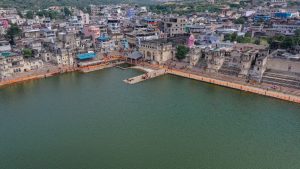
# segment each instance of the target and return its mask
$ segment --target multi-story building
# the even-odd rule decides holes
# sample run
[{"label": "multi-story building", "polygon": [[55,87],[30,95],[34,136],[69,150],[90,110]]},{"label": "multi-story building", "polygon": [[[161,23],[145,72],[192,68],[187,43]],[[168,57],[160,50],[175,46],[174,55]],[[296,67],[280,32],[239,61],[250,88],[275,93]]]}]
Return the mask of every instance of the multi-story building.
[{"label": "multi-story building", "polygon": [[140,47],[139,50],[143,55],[144,60],[146,60],[154,62],[161,64],[165,63],[167,61],[172,59],[175,55],[175,51],[171,42],[169,42],[163,39],[158,39],[160,40],[144,41],[142,42]]},{"label": "multi-story building", "polygon": [[43,64],[42,60],[33,58],[31,59],[24,60],[23,56],[15,53],[9,52],[4,52],[0,53],[0,79],[2,80],[10,77],[16,74],[20,73],[27,72],[41,68],[43,65]]},{"label": "multi-story building", "polygon": [[95,16],[96,15],[100,14],[101,13],[101,9],[100,6],[94,5],[90,5],[91,13],[91,15]]},{"label": "multi-story building", "polygon": [[120,20],[118,19],[109,19],[107,20],[108,30],[109,30],[111,34],[116,34],[121,33],[121,27]]},{"label": "multi-story building", "polygon": [[155,31],[135,31],[125,34],[125,36],[131,46],[140,46],[142,42],[143,41],[159,39],[159,32]]},{"label": "multi-story building", "polygon": [[273,31],[274,29],[277,33],[285,35],[294,35],[294,32],[298,29],[300,29],[300,21],[297,25],[297,23],[293,24],[273,24]]},{"label": "multi-story building", "polygon": [[163,33],[167,34],[167,36],[172,37],[178,34],[182,34],[186,33],[185,28],[185,27],[187,23],[187,19],[184,17],[164,17],[166,18],[162,19],[162,29]]},{"label": "multi-story building", "polygon": [[2,52],[11,51],[11,46],[9,42],[7,41],[0,41],[0,52]]},{"label": "multi-story building", "polygon": [[287,6],[287,0],[271,0],[271,5],[274,6]]}]

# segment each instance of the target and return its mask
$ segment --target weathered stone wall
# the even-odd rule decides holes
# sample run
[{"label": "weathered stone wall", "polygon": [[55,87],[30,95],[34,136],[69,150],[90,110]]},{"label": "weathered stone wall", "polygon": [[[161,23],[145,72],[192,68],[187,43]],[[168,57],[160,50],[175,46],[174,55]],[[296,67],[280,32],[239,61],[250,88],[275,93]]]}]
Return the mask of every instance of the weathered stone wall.
[{"label": "weathered stone wall", "polygon": [[300,73],[300,61],[294,61],[285,59],[273,58],[268,58],[267,63],[267,69],[282,71],[288,71],[296,73]]}]

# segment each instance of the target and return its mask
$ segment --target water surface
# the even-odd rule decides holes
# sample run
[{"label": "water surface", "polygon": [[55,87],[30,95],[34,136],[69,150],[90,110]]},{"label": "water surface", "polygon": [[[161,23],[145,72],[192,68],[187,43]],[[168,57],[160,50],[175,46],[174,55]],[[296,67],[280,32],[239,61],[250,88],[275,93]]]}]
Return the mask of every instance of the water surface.
[{"label": "water surface", "polygon": [[293,169],[300,168],[300,105],[258,95],[243,92],[174,76],[164,76],[133,85],[124,84],[121,80],[140,74],[137,70],[122,70],[114,68],[86,74],[72,73],[40,80],[14,85],[0,89],[0,168],[7,169],[64,169],[68,168],[77,169],[180,169],[234,169],[249,168],[253,169],[272,168]]}]

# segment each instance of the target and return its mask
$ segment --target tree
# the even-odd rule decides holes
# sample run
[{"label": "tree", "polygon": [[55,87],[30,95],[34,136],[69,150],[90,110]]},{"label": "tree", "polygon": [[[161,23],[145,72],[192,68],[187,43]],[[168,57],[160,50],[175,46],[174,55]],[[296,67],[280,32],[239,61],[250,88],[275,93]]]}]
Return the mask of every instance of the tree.
[{"label": "tree", "polygon": [[33,11],[29,10],[31,11],[27,11],[26,16],[27,19],[33,19],[34,15]]},{"label": "tree", "polygon": [[13,24],[11,24],[11,25],[8,29],[6,33],[6,38],[10,40],[9,41],[11,45],[15,45],[15,37],[17,37],[21,35],[22,31],[18,26],[19,25]]},{"label": "tree", "polygon": [[23,52],[23,56],[26,58],[30,58],[33,57],[33,53],[32,49],[26,48],[24,50],[23,48],[22,54]]},{"label": "tree", "polygon": [[300,29],[296,29],[298,30],[294,30],[296,31],[294,32],[296,37],[300,37]]},{"label": "tree", "polygon": [[64,12],[65,16],[71,16],[72,14],[72,12],[66,7],[64,7]]},{"label": "tree", "polygon": [[92,7],[88,6],[85,11],[87,13],[90,15],[91,15],[92,11],[91,12],[91,8]]},{"label": "tree", "polygon": [[231,35],[231,40],[230,38],[231,42],[237,41],[238,34],[235,32],[232,34]]},{"label": "tree", "polygon": [[21,18],[23,18],[24,17],[22,13],[18,10],[17,13],[20,17]]},{"label": "tree", "polygon": [[52,19],[56,19],[58,16],[58,12],[54,11],[49,11],[48,14],[49,18]]},{"label": "tree", "polygon": [[233,22],[236,24],[245,24],[245,18],[243,17],[241,17],[237,19]]},{"label": "tree", "polygon": [[250,37],[246,37],[238,36],[237,38],[237,42],[240,43],[251,43],[251,39],[252,40]]},{"label": "tree", "polygon": [[224,41],[231,41],[231,34],[225,34],[224,37]]},{"label": "tree", "polygon": [[179,60],[185,59],[189,51],[189,48],[185,46],[181,45],[179,45],[178,47],[177,45],[176,52],[176,58]]},{"label": "tree", "polygon": [[249,32],[246,32],[245,37],[247,37],[251,38],[252,36],[253,35]]},{"label": "tree", "polygon": [[260,45],[261,41],[259,38],[256,38],[254,42],[254,44],[259,45]]}]

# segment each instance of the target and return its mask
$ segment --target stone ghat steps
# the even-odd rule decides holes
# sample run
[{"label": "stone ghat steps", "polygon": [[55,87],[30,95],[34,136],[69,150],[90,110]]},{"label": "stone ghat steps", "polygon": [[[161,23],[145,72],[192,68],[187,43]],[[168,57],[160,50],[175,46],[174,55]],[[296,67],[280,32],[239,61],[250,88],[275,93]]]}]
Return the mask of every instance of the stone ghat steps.
[{"label": "stone ghat steps", "polygon": [[299,85],[295,85],[288,83],[282,82],[276,81],[278,80],[271,79],[263,78],[262,82],[265,83],[271,84],[273,85],[287,87],[296,89],[300,89],[300,86]]},{"label": "stone ghat steps", "polygon": [[291,88],[300,89],[300,78],[295,74],[289,74],[285,72],[265,72],[263,76],[262,81],[263,83],[267,83],[275,85],[287,87]]},{"label": "stone ghat steps", "polygon": [[228,66],[229,65],[223,65],[218,72],[222,74],[234,76],[238,76],[241,70],[240,69],[240,68]]},{"label": "stone ghat steps", "polygon": [[300,75],[298,74],[294,74],[286,72],[278,72],[268,71],[264,73],[265,76],[269,76],[274,77],[288,79],[293,80],[300,81]]},{"label": "stone ghat steps", "polygon": [[200,69],[205,69],[207,66],[207,61],[203,58],[201,58],[198,62],[197,67],[202,68]]}]

